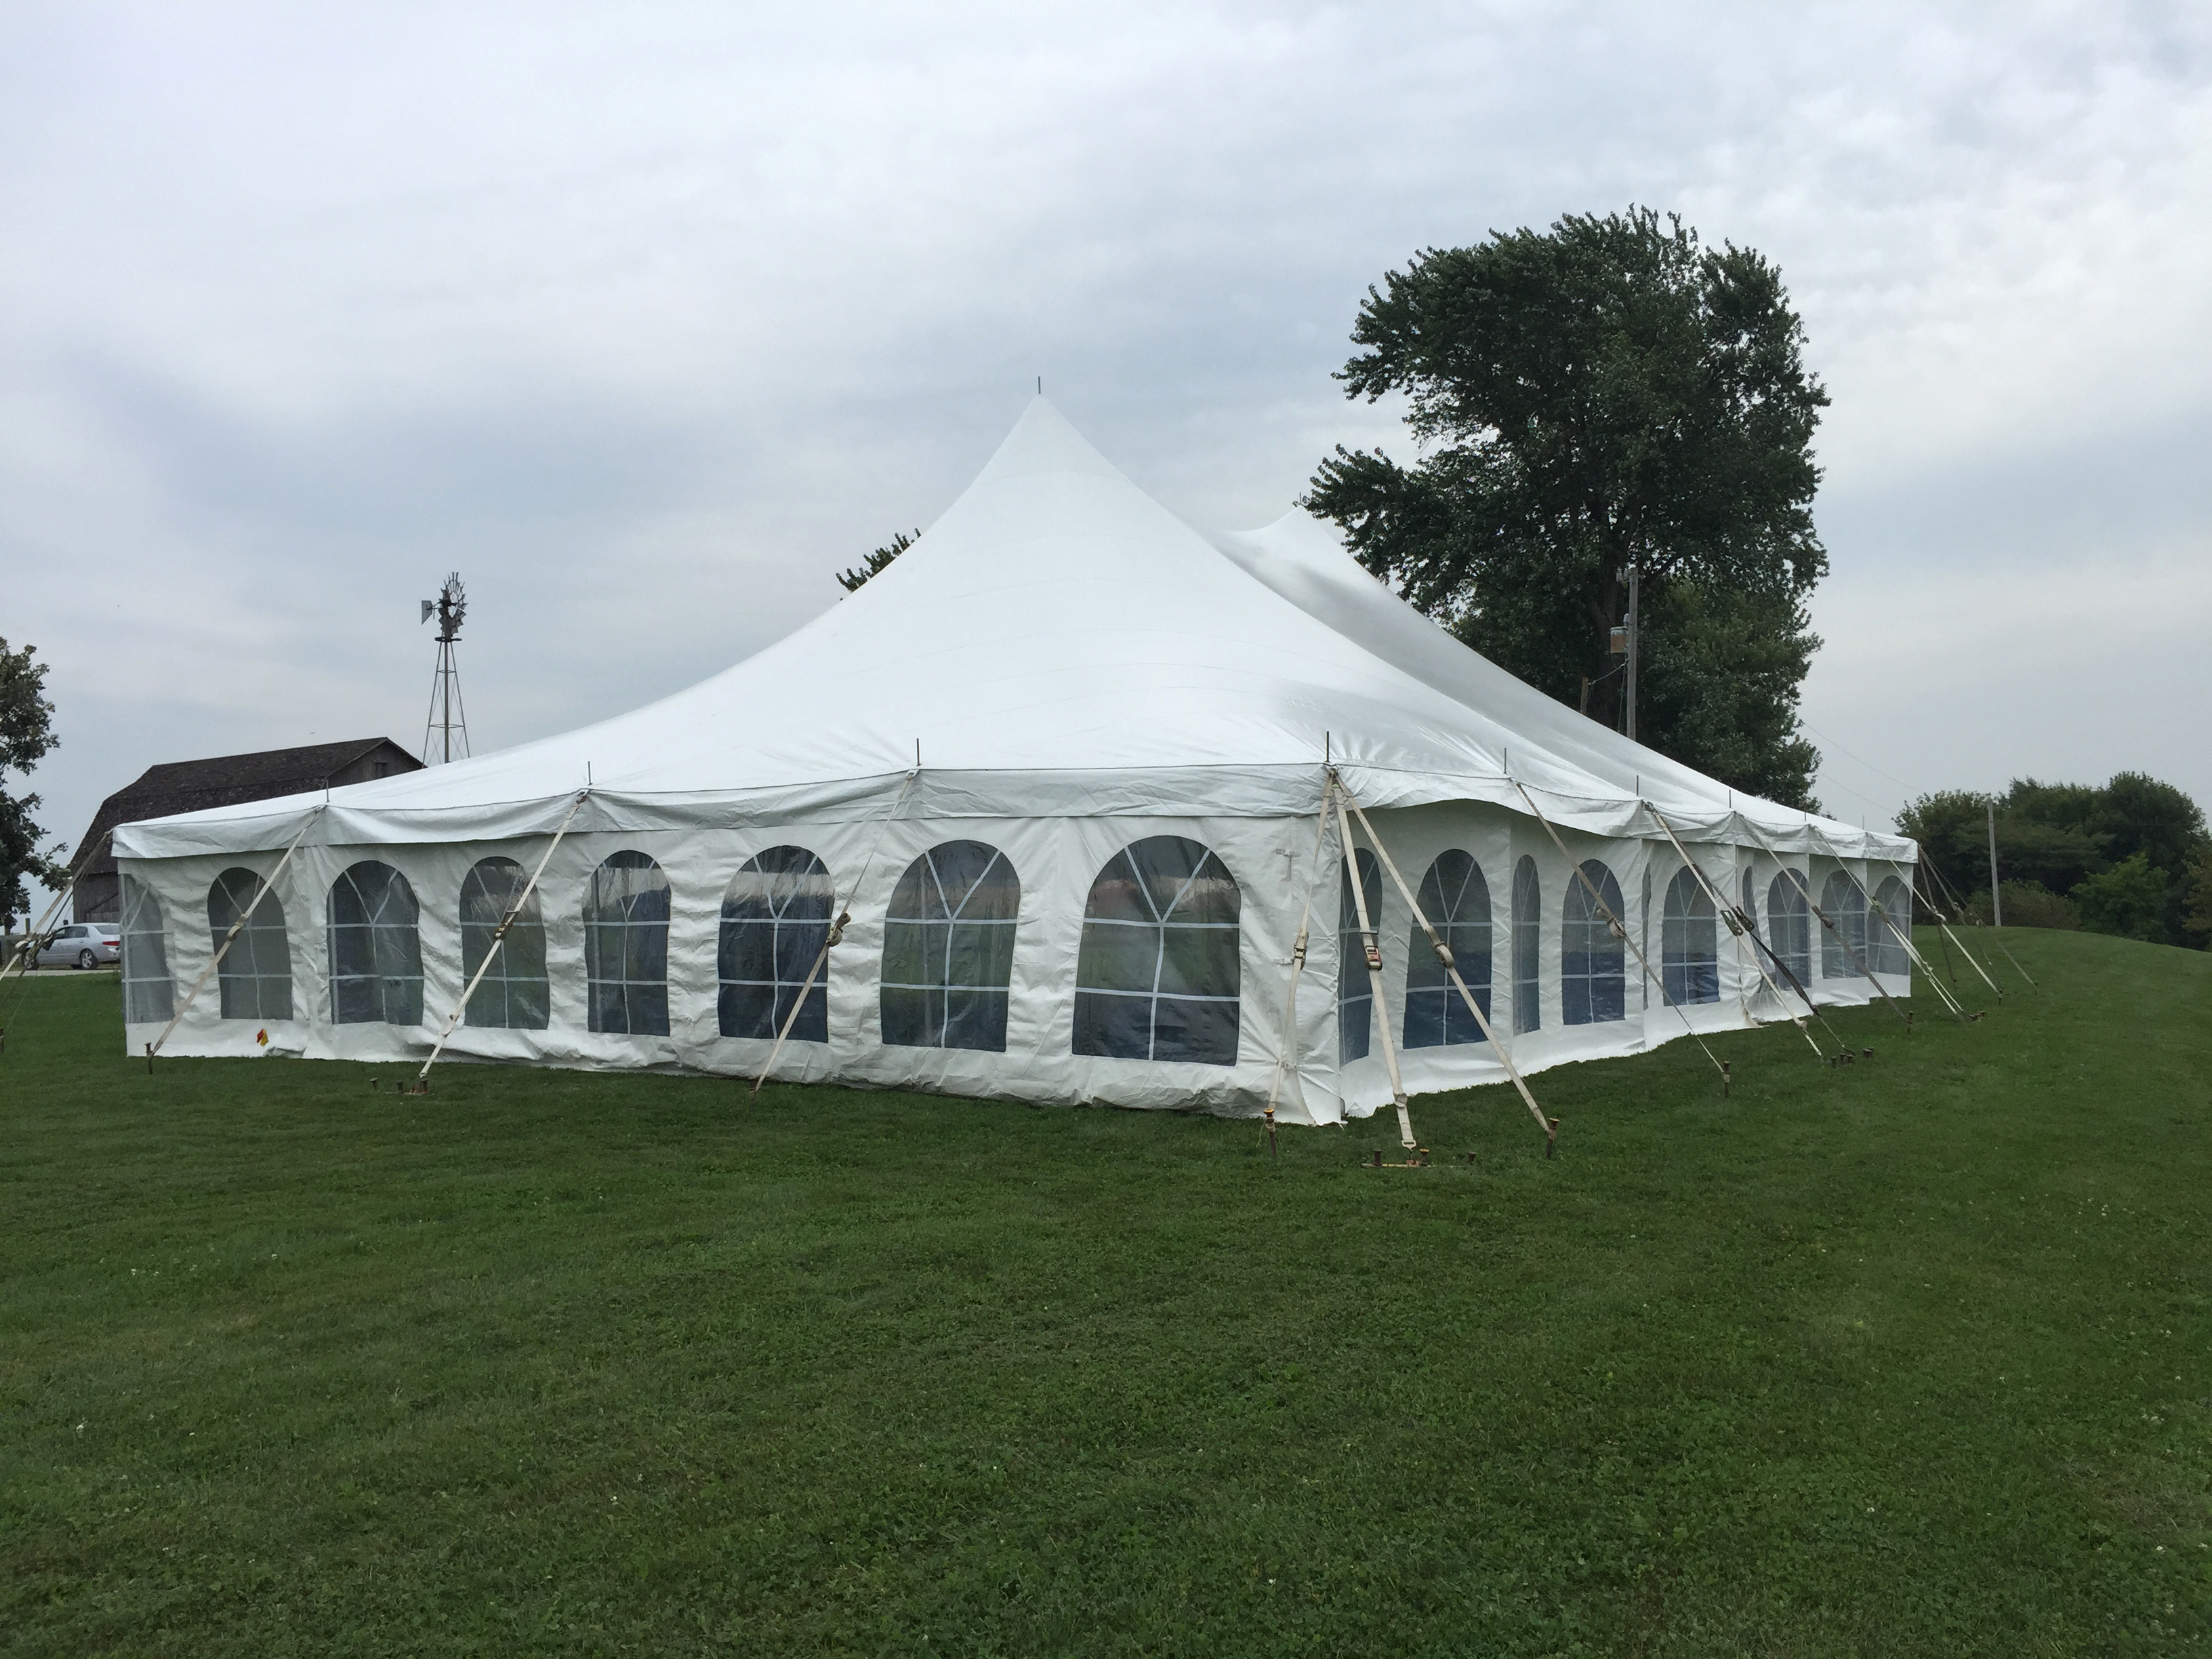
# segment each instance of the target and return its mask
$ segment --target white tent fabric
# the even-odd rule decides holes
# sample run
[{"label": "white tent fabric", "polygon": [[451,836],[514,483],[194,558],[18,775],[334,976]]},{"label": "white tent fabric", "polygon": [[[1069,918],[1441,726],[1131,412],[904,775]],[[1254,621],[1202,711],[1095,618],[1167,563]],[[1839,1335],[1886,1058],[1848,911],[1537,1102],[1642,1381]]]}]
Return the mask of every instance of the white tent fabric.
[{"label": "white tent fabric", "polygon": [[[824,1037],[784,1046],[776,1076],[1079,1103],[1255,1110],[1288,1051],[1290,1116],[1329,1122],[1388,1099],[1379,1048],[1346,1060],[1336,1029],[1336,842],[1312,858],[1325,762],[1333,763],[1412,882],[1449,848],[1474,855],[1490,899],[1497,1022],[1524,1071],[1778,1013],[1747,953],[1719,929],[1715,1000],[1668,1008],[1629,957],[1621,1018],[1564,1024],[1562,917],[1576,884],[1529,800],[1581,858],[1604,860],[1655,969],[1666,952],[1665,896],[1682,865],[1653,814],[1661,813],[1726,896],[1752,889],[1758,915],[1785,863],[1818,898],[1832,877],[1863,895],[1910,868],[1913,844],[1742,796],[1584,719],[1473,653],[1363,572],[1322,526],[1297,512],[1265,530],[1207,541],[1139,490],[1038,398],[972,485],[906,556],[810,624],[702,684],[614,720],[495,754],[331,792],[143,822],[117,831],[118,860],[167,917],[168,968],[188,987],[212,954],[209,892],[227,870],[268,873],[296,836],[301,846],[273,890],[289,946],[290,1017],[224,1013],[212,988],[184,1018],[167,1053],[247,1053],[264,1030],[280,1052],[387,1059],[424,1054],[471,966],[459,919],[463,883],[487,857],[532,867],[558,825],[571,823],[534,899],[544,928],[544,1029],[462,1025],[447,1052],[457,1057],[757,1074],[771,1044],[730,1030],[725,899],[744,910],[747,861],[783,847],[811,853],[854,921],[828,958]],[[1130,843],[1164,835],[1209,848],[1236,885],[1232,1061],[1073,1053],[1070,1036],[1094,879]],[[1004,977],[1003,1049],[885,1042],[881,964],[900,879],[930,848],[963,841],[996,849],[1019,884]],[[601,1030],[586,981],[585,911],[599,866],[615,854],[652,860],[665,885],[665,1036]],[[387,927],[413,905],[416,991],[373,1000],[417,1019],[365,1018],[341,956],[370,937],[332,896],[349,869],[380,862],[404,878],[374,888]],[[1450,1043],[1407,1055],[1409,1087],[1454,1087],[1503,1074],[1487,1044]],[[1540,902],[1534,980],[1506,972],[1515,873],[1529,860]],[[1390,890],[1380,921],[1394,1042],[1407,975],[1410,918]],[[1294,1033],[1280,1030],[1282,994],[1299,910],[1311,891],[1316,941]],[[1863,1001],[1871,988],[1854,970],[1820,979],[1820,1000]]]}]

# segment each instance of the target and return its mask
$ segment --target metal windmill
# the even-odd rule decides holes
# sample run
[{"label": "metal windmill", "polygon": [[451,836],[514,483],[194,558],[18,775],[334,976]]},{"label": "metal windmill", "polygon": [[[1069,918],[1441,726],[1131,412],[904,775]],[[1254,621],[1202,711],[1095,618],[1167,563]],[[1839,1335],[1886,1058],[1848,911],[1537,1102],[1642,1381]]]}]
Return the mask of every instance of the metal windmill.
[{"label": "metal windmill", "polygon": [[[456,737],[464,757],[470,752],[454,648],[466,610],[465,592],[458,571],[449,575],[436,599],[421,601],[421,621],[428,623],[434,614],[440,624],[437,637],[438,652],[422,751],[424,764],[442,763],[453,760]],[[434,761],[433,733],[439,734]]]}]

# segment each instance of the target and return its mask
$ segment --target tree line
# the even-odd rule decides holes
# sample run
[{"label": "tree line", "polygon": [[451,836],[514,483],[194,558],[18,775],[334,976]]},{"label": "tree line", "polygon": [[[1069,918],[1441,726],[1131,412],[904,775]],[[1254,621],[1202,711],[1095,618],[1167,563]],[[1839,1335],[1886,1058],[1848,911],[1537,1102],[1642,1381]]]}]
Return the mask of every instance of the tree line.
[{"label": "tree line", "polygon": [[2150,942],[2204,948],[2212,945],[2212,842],[2203,810],[2180,788],[2140,773],[2124,771],[2100,786],[2016,780],[2001,794],[1945,790],[1917,797],[1899,815],[1899,829],[1921,844],[1923,860],[1966,901],[1978,920],[1990,920],[1990,824],[1994,811],[1999,896],[2006,925],[2085,929]]}]

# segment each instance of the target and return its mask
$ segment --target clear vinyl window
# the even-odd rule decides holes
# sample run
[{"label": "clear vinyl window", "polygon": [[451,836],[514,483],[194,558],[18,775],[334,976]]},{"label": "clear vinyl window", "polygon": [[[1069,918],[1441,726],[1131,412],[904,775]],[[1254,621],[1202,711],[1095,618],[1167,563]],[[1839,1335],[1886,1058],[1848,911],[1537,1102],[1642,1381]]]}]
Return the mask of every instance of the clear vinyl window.
[{"label": "clear vinyl window", "polygon": [[1830,873],[1821,890],[1820,908],[1832,925],[1822,928],[1821,972],[1826,979],[1857,978],[1860,971],[1852,960],[1854,952],[1861,962],[1865,960],[1868,913],[1864,891],[1848,872],[1839,870]]},{"label": "clear vinyl window", "polygon": [[1542,917],[1541,882],[1534,857],[1524,855],[1516,863],[1512,886],[1510,921],[1512,970],[1513,1029],[1516,1034],[1538,1030],[1541,1025],[1540,968]]},{"label": "clear vinyl window", "polygon": [[1813,977],[1810,951],[1810,917],[1806,893],[1800,884],[1804,879],[1802,873],[1786,867],[1773,878],[1768,888],[1768,942],[1775,957],[1796,980],[1799,989],[1808,989]]},{"label": "clear vinyl window", "polygon": [[880,996],[882,1042],[888,1045],[1005,1051],[1009,992],[1021,886],[1014,868],[994,847],[963,839],[939,844],[910,864],[895,889],[886,918]]},{"label": "clear vinyl window", "polygon": [[670,1025],[666,971],[668,935],[672,895],[665,875],[653,859],[641,852],[624,850],[612,854],[595,870],[587,891],[584,913],[589,1029],[595,1032],[653,1036],[668,1036]]},{"label": "clear vinyl window", "polygon": [[159,902],[150,888],[127,874],[121,880],[122,986],[126,1024],[139,1024],[171,1019],[173,1012],[173,986],[167,960],[165,932]]},{"label": "clear vinyl window", "polygon": [[422,1023],[422,981],[416,901],[409,883],[394,867],[379,861],[365,860],[348,867],[331,885],[329,907],[330,983],[332,1018],[337,1024],[373,1023],[412,1025]]},{"label": "clear vinyl window", "polygon": [[1589,860],[1580,866],[1583,878],[1571,878],[1563,902],[1562,941],[1562,995],[1564,1023],[1570,1025],[1604,1023],[1625,1019],[1626,944],[1613,931],[1589,889],[1593,885],[1613,917],[1620,918],[1624,904],[1616,878],[1601,860]]},{"label": "clear vinyl window", "polygon": [[[1367,965],[1351,873],[1340,864],[1340,902],[1338,1005],[1340,1064],[1367,1056],[1370,1050],[1373,1007],[1372,985]],[[1381,871],[1374,854],[1364,848],[1354,849],[1361,891],[1379,948],[1380,931]]]},{"label": "clear vinyl window", "polygon": [[827,1042],[827,967],[823,951],[836,895],[830,872],[819,857],[804,848],[785,844],[767,849],[745,862],[733,876],[722,902],[718,951],[718,1020],[723,1036],[775,1040],[798,1003],[811,975],[814,980],[788,1035],[793,1042]]},{"label": "clear vinyl window", "polygon": [[1910,973],[1911,959],[1905,945],[1912,924],[1911,891],[1904,882],[1893,875],[1881,882],[1875,896],[1881,914],[1869,915],[1870,953],[1869,966],[1877,974],[1902,976]]},{"label": "clear vinyl window", "polygon": [[501,923],[513,909],[515,916],[468,1006],[465,1019],[470,1026],[544,1030],[550,1024],[550,989],[545,931],[536,890],[523,895],[528,878],[521,866],[510,858],[491,857],[475,863],[462,884],[459,908],[465,985],[483,965]]},{"label": "clear vinyl window", "polygon": [[[1453,956],[1458,973],[1486,1019],[1492,1015],[1492,931],[1488,884],[1473,855],[1461,849],[1447,849],[1432,862],[1417,891],[1420,908]],[[1416,920],[1409,933],[1403,1042],[1407,1048],[1476,1043],[1485,1037]]]},{"label": "clear vinyl window", "polygon": [[1662,920],[1662,977],[1667,1002],[1677,1005],[1717,1002],[1719,999],[1717,910],[1695,872],[1686,866],[1673,878],[1666,891]]},{"label": "clear vinyl window", "polygon": [[1164,836],[1138,841],[1113,855],[1093,881],[1079,949],[1072,1047],[1077,1054],[1234,1065],[1240,1032],[1240,893],[1237,882],[1212,851],[1194,840]]},{"label": "clear vinyl window", "polygon": [[271,890],[254,902],[262,883],[251,870],[235,867],[223,872],[210,886],[208,904],[212,949],[220,951],[232,927],[250,910],[250,920],[222,959],[218,971],[221,1016],[228,1019],[289,1021],[292,1018],[292,975],[284,912],[279,897]]}]

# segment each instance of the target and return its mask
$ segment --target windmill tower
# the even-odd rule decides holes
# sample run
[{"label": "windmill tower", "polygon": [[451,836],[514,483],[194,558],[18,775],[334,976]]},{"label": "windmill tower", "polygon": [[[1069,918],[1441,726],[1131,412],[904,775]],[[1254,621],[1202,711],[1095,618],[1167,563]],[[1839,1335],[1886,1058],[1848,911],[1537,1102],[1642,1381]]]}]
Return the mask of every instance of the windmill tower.
[{"label": "windmill tower", "polygon": [[455,757],[456,738],[463,758],[470,753],[454,648],[465,612],[466,602],[462,580],[457,572],[450,574],[436,599],[421,601],[422,623],[438,618],[437,657],[422,756],[426,765],[450,763]]}]

